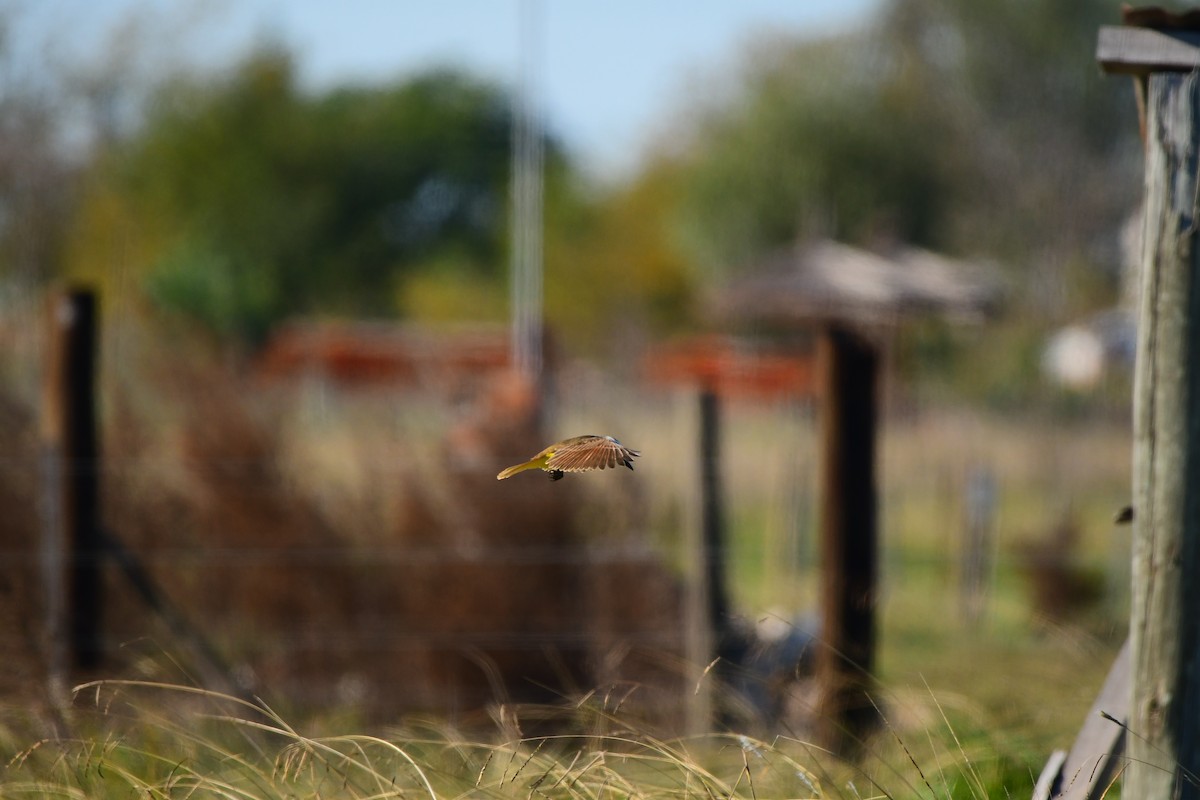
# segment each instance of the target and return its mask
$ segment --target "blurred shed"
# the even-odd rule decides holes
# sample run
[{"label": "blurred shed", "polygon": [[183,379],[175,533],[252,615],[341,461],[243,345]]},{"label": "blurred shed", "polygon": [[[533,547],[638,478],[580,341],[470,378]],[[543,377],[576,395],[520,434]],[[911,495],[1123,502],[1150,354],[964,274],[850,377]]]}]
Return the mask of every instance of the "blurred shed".
[{"label": "blurred shed", "polygon": [[727,321],[807,326],[832,321],[870,325],[891,324],[907,317],[936,315],[953,322],[976,323],[1000,313],[1002,296],[1001,285],[996,269],[980,262],[962,261],[912,246],[898,246],[883,252],[873,252],[826,239],[803,243],[773,253],[747,271],[749,275],[723,288],[711,303],[716,316]]},{"label": "blurred shed", "polygon": [[773,346],[713,333],[652,348],[643,361],[643,372],[651,382],[662,384],[696,384],[726,397],[808,397],[815,391],[810,334],[826,322],[847,323],[870,329],[893,326],[905,318],[935,316],[957,323],[979,323],[1001,311],[1001,283],[995,270],[985,264],[957,260],[923,249],[903,245],[881,254],[825,239],[774,252],[745,272],[749,275],[720,288],[708,302],[708,316],[731,327],[762,326],[776,332],[809,334]]}]

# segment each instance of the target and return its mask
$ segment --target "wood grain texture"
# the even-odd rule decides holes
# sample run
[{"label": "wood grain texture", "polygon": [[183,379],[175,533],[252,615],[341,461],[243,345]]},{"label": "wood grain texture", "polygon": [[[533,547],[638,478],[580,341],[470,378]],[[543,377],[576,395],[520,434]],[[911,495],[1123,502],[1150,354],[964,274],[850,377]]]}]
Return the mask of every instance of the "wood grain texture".
[{"label": "wood grain texture", "polygon": [[1153,73],[1148,82],[1144,244],[1141,262],[1141,316],[1134,393],[1133,495],[1135,507],[1131,612],[1131,685],[1129,760],[1123,796],[1150,799],[1200,797],[1200,787],[1183,776],[1200,773],[1200,707],[1198,642],[1200,590],[1200,400],[1200,373],[1196,368],[1200,347],[1200,285],[1196,251],[1198,168],[1197,117],[1200,112],[1200,73]]}]

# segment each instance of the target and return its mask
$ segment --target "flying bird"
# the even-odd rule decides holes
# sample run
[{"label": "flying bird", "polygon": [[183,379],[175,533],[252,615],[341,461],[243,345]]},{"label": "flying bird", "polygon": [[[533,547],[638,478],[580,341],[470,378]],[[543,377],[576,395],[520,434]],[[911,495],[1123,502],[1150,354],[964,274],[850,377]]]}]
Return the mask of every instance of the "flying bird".
[{"label": "flying bird", "polygon": [[503,480],[525,470],[541,469],[549,473],[551,480],[559,480],[568,472],[581,472],[598,469],[613,468],[623,465],[633,470],[632,458],[640,456],[640,452],[623,446],[617,439],[609,436],[585,435],[565,439],[544,449],[528,461],[506,468],[497,475],[497,480]]}]

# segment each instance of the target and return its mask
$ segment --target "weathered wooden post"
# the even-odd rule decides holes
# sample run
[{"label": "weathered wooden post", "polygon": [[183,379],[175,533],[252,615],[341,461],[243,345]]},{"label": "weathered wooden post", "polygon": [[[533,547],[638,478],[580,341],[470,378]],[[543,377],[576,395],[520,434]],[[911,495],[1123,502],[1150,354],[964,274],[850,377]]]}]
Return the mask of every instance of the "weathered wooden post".
[{"label": "weathered wooden post", "polygon": [[51,661],[51,680],[62,680],[64,670],[94,668],[102,660],[102,558],[104,550],[98,519],[98,450],[94,393],[96,362],[96,297],[91,291],[75,289],[53,295],[49,308],[49,336],[42,415],[44,500],[43,560],[46,587],[47,622]]},{"label": "weathered wooden post", "polygon": [[1107,71],[1133,74],[1138,77],[1146,138],[1143,242],[1141,258],[1141,306],[1134,394],[1133,494],[1135,507],[1130,637],[1131,683],[1124,796],[1148,800],[1200,797],[1200,606],[1200,368],[1200,289],[1197,227],[1200,223],[1200,54],[1195,30],[1109,27],[1101,29],[1097,57]]},{"label": "weathered wooden post", "polygon": [[818,741],[835,752],[852,755],[878,718],[869,696],[870,678],[874,666],[876,585],[878,565],[876,474],[876,442],[879,359],[877,348],[863,335],[836,323],[824,327],[819,340],[818,363],[822,378],[821,429],[820,557],[822,580],[822,646],[818,652],[817,672],[821,689],[817,719]]}]

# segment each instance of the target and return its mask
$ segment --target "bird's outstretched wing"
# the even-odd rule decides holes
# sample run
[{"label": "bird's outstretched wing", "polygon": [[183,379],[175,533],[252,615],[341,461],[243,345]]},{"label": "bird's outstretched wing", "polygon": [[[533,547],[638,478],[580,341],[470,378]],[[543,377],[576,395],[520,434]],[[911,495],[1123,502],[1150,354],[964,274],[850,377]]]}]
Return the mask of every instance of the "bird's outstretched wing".
[{"label": "bird's outstretched wing", "polygon": [[622,445],[616,439],[606,436],[586,435],[566,440],[556,445],[546,465],[548,469],[566,472],[579,472],[597,469],[615,468],[623,465],[633,470],[632,458],[640,456],[640,451],[633,450]]}]

